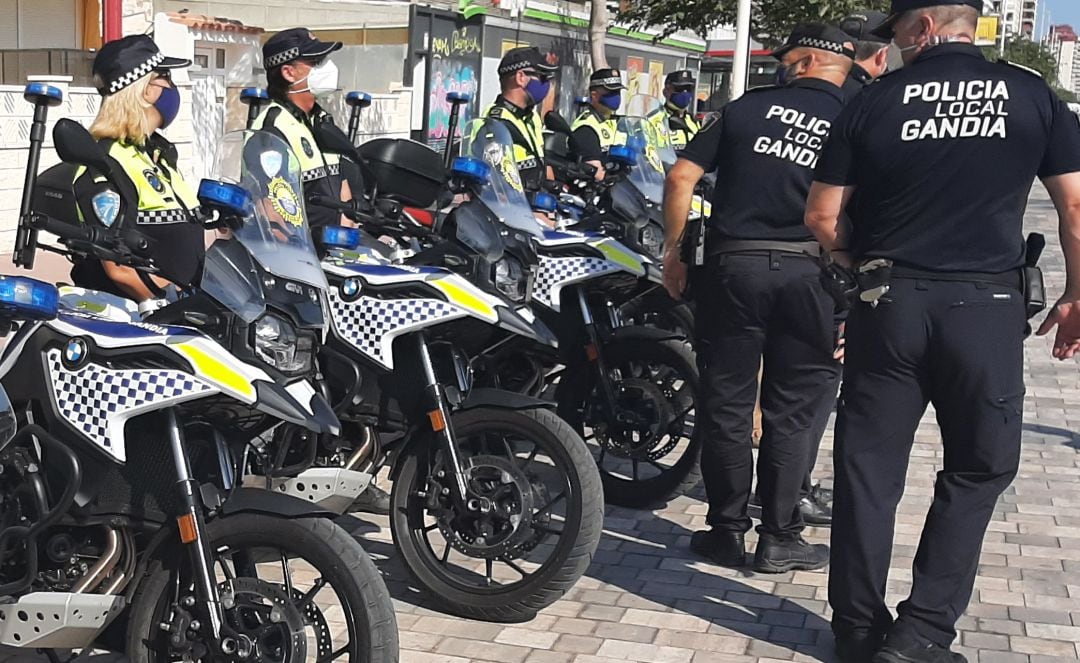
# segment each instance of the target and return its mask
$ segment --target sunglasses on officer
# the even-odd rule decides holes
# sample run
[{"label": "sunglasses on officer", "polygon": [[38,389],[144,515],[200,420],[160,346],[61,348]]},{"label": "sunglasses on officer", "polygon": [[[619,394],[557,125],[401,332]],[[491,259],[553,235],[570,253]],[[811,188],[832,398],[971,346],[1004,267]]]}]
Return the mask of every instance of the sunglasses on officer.
[{"label": "sunglasses on officer", "polygon": [[522,70],[524,74],[531,78],[536,78],[542,82],[546,82],[550,81],[554,78],[554,74],[551,73],[541,72],[534,70]]}]

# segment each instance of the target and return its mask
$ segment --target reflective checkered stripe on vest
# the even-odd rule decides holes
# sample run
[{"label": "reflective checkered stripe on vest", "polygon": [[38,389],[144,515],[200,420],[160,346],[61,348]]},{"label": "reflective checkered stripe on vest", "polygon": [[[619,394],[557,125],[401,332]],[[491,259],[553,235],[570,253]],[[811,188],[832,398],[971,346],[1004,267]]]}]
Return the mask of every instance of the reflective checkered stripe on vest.
[{"label": "reflective checkered stripe on vest", "polygon": [[[572,125],[572,130],[576,130],[583,126],[587,126],[593,130],[599,138],[602,151],[606,154],[613,145],[620,144],[618,138],[617,123],[613,118],[605,121],[598,118],[595,112],[590,109],[586,109],[583,113],[577,117]],[[625,136],[622,142],[625,143]]]},{"label": "reflective checkered stripe on vest", "polygon": [[[511,132],[514,139],[514,157],[519,169],[526,169],[540,167],[545,156],[543,131],[539,119],[539,115],[535,110],[530,116],[530,121],[523,120],[514,113],[500,106],[493,104],[484,109],[483,117],[500,119],[514,126],[515,132]],[[519,136],[531,144],[527,146],[519,143]]]},{"label": "reflective checkered stripe on vest", "polygon": [[665,108],[661,108],[653,111],[648,117],[649,120],[658,126],[665,126],[660,123],[667,123],[667,127],[673,148],[677,151],[681,151],[699,131],[700,127],[690,113],[685,113],[682,119],[689,129],[689,132],[683,128],[676,129],[671,126],[669,120],[671,116],[669,111]]},{"label": "reflective checkered stripe on vest", "polygon": [[252,131],[266,128],[265,124],[268,114],[274,112],[273,125],[286,139],[292,151],[299,161],[302,180],[304,184],[330,176],[338,176],[340,172],[340,158],[338,154],[321,152],[310,129],[285,108],[276,102],[272,102],[264,108],[252,126]]}]

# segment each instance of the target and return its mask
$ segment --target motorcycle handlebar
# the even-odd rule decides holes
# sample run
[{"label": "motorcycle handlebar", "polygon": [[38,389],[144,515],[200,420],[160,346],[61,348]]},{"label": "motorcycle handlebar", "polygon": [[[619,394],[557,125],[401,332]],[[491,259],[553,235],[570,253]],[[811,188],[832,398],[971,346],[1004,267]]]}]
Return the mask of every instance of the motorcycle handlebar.
[{"label": "motorcycle handlebar", "polygon": [[129,264],[150,265],[151,241],[143,234],[135,230],[117,231],[90,225],[77,225],[65,222],[44,215],[36,214],[31,219],[31,226],[36,230],[48,232],[57,236],[63,243],[83,248],[101,258]]}]

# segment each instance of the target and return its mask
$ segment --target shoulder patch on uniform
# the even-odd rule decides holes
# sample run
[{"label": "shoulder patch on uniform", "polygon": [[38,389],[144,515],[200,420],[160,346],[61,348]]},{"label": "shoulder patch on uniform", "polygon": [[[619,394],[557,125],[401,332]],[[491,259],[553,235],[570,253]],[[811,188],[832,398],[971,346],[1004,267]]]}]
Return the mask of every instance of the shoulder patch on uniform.
[{"label": "shoulder patch on uniform", "polygon": [[153,189],[155,191],[159,193],[164,193],[166,189],[156,171],[152,169],[144,169],[143,174],[148,183]]},{"label": "shoulder patch on uniform", "polygon": [[1013,62],[1003,59],[998,59],[998,63],[1010,66],[1036,76],[1042,79],[1043,75],[1038,71],[1032,68]]},{"label": "shoulder patch on uniform", "polygon": [[314,151],[312,145],[306,137],[301,137],[301,146],[304,152],[308,158],[312,158],[314,155]]}]

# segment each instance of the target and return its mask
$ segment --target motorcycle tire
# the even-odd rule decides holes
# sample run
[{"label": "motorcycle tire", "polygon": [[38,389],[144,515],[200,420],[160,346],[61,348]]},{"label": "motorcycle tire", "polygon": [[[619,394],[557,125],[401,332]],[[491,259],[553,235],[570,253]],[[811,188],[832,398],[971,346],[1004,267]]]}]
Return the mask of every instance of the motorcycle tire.
[{"label": "motorcycle tire", "polygon": [[[332,587],[341,603],[339,608],[355,615],[350,634],[350,649],[342,659],[355,663],[395,663],[399,658],[398,630],[391,598],[380,573],[359,543],[344,530],[330,520],[313,518],[291,519],[268,515],[245,513],[213,520],[206,527],[210,550],[215,552],[226,546],[239,549],[263,548],[280,550],[291,559],[301,559],[315,568],[327,585],[324,593]],[[175,571],[160,560],[154,560],[131,601],[127,633],[127,653],[131,663],[159,663],[163,660],[173,660],[168,649],[168,635],[160,626],[168,622],[171,594],[169,590]],[[314,662],[317,653],[308,649],[305,658]],[[188,555],[180,554],[179,561],[188,566]],[[214,571],[220,575],[220,567],[215,564]]]},{"label": "motorcycle tire", "polygon": [[[604,467],[604,454],[594,454],[604,488],[604,496],[607,503],[628,508],[646,508],[660,504],[694,489],[701,480],[700,460],[705,430],[695,422],[692,433],[681,456],[671,465],[655,476],[636,480],[614,473]],[[607,343],[603,349],[604,362],[609,370],[629,362],[642,362],[666,366],[675,371],[685,383],[693,399],[692,407],[696,410],[701,403],[699,375],[694,353],[687,342],[679,339],[623,338]],[[596,392],[597,375],[593,364],[587,362],[568,367],[561,377],[556,393],[559,414],[584,438],[591,439],[592,435],[586,436],[584,415],[589,399],[600,397]]]},{"label": "motorcycle tire", "polygon": [[[434,517],[431,509],[419,492],[428,490],[432,456],[437,456],[440,443],[430,438],[406,447],[397,461],[392,492],[391,531],[405,565],[416,582],[448,612],[463,617],[497,623],[518,623],[532,619],[538,611],[552,604],[566,593],[586,571],[597,548],[603,527],[603,498],[599,475],[582,439],[553,412],[541,409],[513,410],[494,408],[477,408],[456,413],[450,418],[458,443],[478,436],[515,435],[532,443],[551,459],[556,472],[568,481],[564,520],[550,559],[545,561],[531,574],[511,583],[484,586],[465,582],[445,565],[451,551],[448,538],[442,564],[434,547],[426,537],[427,519]],[[490,582],[493,564],[485,561]],[[459,552],[458,557],[468,560],[469,556]],[[510,561],[525,564],[520,557]],[[535,493],[541,490],[534,485],[530,490]],[[545,499],[554,502],[551,496],[545,492]]]}]

